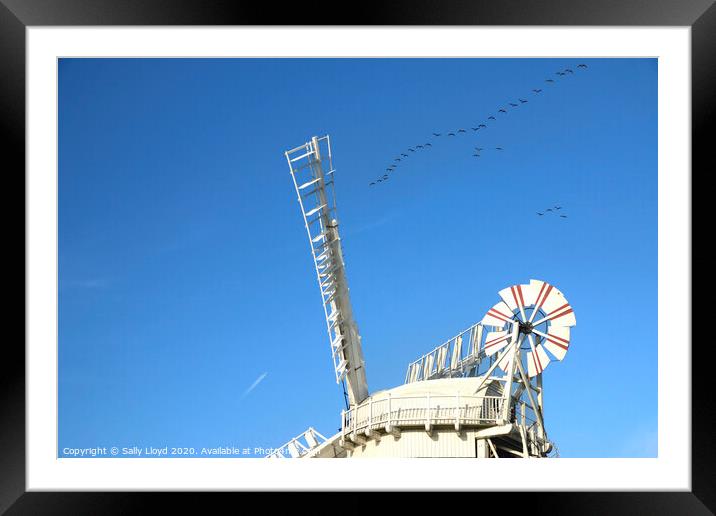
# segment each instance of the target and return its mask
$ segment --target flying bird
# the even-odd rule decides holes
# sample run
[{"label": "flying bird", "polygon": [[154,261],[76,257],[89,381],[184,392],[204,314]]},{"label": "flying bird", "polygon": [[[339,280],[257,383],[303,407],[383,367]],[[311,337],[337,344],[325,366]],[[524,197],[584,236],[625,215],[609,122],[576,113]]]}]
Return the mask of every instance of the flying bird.
[{"label": "flying bird", "polygon": [[471,127],[472,130],[475,131],[479,130],[479,127]]},{"label": "flying bird", "polygon": [[567,75],[563,72],[556,72],[556,74],[562,76]]},{"label": "flying bird", "polygon": [[416,151],[412,148],[407,149],[411,152],[415,152]]},{"label": "flying bird", "polygon": [[506,110],[502,109],[500,109],[499,112],[506,113],[507,113]]},{"label": "flying bird", "polygon": [[441,136],[442,133],[432,133],[433,135],[437,137],[440,136]]},{"label": "flying bird", "polygon": [[569,218],[565,215],[560,215],[561,218]]},{"label": "flying bird", "polygon": [[375,185],[375,182],[372,182],[368,185],[371,186]]},{"label": "flying bird", "polygon": [[489,116],[488,119],[495,120],[497,119],[493,116]]},{"label": "flying bird", "polygon": [[409,155],[402,153],[401,152],[401,156],[405,158],[409,157]]},{"label": "flying bird", "polygon": [[536,93],[539,93],[543,90],[539,89],[533,89],[532,91]]},{"label": "flying bird", "polygon": [[545,214],[543,213],[537,212],[535,213],[539,216],[543,216]]},{"label": "flying bird", "polygon": [[546,209],[545,211],[549,212],[554,211],[550,208]]},{"label": "flying bird", "polygon": [[480,157],[480,154],[478,153],[473,154],[474,157]]},{"label": "flying bird", "polygon": [[483,150],[483,148],[475,147],[475,150],[479,152]]},{"label": "flying bird", "polygon": [[402,160],[399,158],[395,158],[394,161],[399,162]]},{"label": "flying bird", "polygon": [[499,150],[500,150],[500,151],[504,149],[501,147],[497,147],[494,149]]},{"label": "flying bird", "polygon": [[426,143],[425,146],[428,147],[432,147],[432,144],[428,143]]},{"label": "flying bird", "polygon": [[460,129],[459,128],[458,133],[465,133],[466,131],[464,129]]},{"label": "flying bird", "polygon": [[557,206],[553,207],[557,210],[559,210],[563,208],[560,206]]},{"label": "flying bird", "polygon": [[519,101],[522,103],[526,103],[529,101],[520,98]]},{"label": "flying bird", "polygon": [[509,102],[510,106],[514,107],[518,107],[518,104],[515,104],[510,102],[510,104]]},{"label": "flying bird", "polygon": [[552,83],[555,81],[551,79],[548,79],[544,82]]},{"label": "flying bird", "polygon": [[423,145],[417,145],[416,148],[419,149],[423,149]]},{"label": "flying bird", "polygon": [[587,65],[585,64],[580,64],[576,66],[578,67],[576,68],[587,68]]},{"label": "flying bird", "polygon": [[377,181],[378,183],[383,181],[381,179],[377,179],[376,183]]},{"label": "flying bird", "polygon": [[455,133],[448,133],[448,136],[455,136]]},{"label": "flying bird", "polygon": [[569,69],[565,69],[565,72],[570,73],[574,74],[572,73],[574,73],[573,70]]}]

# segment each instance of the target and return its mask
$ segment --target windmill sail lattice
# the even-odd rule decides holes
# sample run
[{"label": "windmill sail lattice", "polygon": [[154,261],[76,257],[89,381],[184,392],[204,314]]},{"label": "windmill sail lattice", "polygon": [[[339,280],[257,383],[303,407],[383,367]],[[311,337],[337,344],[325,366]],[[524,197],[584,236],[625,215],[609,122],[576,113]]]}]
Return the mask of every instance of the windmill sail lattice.
[{"label": "windmill sail lattice", "polygon": [[310,141],[285,153],[303,216],[321,294],[337,383],[345,380],[348,397],[351,405],[361,402],[369,396],[360,336],[352,313],[338,228],[331,149],[329,136],[315,137]]}]

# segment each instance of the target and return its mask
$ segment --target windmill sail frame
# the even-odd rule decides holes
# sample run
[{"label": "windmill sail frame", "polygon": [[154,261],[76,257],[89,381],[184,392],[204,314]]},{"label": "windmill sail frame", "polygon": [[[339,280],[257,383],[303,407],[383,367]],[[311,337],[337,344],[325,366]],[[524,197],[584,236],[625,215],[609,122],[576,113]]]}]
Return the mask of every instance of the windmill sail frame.
[{"label": "windmill sail frame", "polygon": [[[291,175],[304,220],[322,299],[335,374],[337,383],[345,380],[349,404],[354,405],[368,398],[368,389],[360,336],[355,322],[349,296],[343,256],[338,228],[338,221],[330,137],[326,135],[322,137],[313,137],[309,142],[285,152]],[[324,162],[328,170],[324,171]]]}]

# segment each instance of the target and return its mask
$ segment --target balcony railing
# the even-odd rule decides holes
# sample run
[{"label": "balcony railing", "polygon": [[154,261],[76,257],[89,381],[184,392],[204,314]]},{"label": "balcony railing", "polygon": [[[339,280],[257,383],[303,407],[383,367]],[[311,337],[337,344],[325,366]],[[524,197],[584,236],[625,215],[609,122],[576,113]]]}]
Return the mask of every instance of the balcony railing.
[{"label": "balcony railing", "polygon": [[415,426],[453,425],[457,428],[464,425],[479,425],[494,424],[502,421],[503,397],[483,396],[439,395],[433,396],[429,395],[419,396],[392,396],[376,400],[370,399],[357,407],[343,412],[342,423],[342,435],[358,433],[380,428]]}]

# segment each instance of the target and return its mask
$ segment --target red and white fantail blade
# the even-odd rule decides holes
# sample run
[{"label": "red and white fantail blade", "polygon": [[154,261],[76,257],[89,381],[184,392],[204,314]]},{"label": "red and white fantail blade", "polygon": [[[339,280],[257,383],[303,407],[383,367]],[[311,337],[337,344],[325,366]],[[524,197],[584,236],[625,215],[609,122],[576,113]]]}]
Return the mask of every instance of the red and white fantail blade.
[{"label": "red and white fantail blade", "polygon": [[530,285],[531,289],[534,294],[533,304],[535,305],[535,310],[539,310],[543,305],[546,300],[551,294],[554,289],[554,287],[548,283],[540,280],[530,279]]},{"label": "red and white fantail blade", "polygon": [[551,325],[548,330],[547,335],[534,329],[533,332],[539,335],[544,339],[543,343],[545,347],[556,359],[561,361],[566,354],[569,346],[570,334],[570,328]]},{"label": "red and white fantail blade", "polygon": [[561,299],[557,298],[555,300],[559,302],[556,307],[551,310],[545,307],[546,314],[544,317],[533,323],[536,326],[546,321],[549,321],[551,326],[560,327],[570,327],[576,325],[576,319],[572,307],[562,295]]},{"label": "red and white fantail blade", "polygon": [[528,369],[528,376],[533,377],[542,372],[546,368],[550,361],[550,359],[541,344],[537,344],[534,348],[534,351],[530,351],[526,353],[526,357]]},{"label": "red and white fantail blade", "polygon": [[537,291],[537,296],[535,302],[535,309],[530,319],[534,319],[535,315],[541,309],[546,315],[533,323],[536,326],[546,321],[550,321],[552,325],[566,327],[572,326],[576,325],[576,319],[572,308],[562,293],[556,288],[548,283],[537,280],[531,280],[531,284]]},{"label": "red and white fantail blade", "polygon": [[[523,320],[525,317],[524,308],[530,305],[529,301],[531,297],[531,290],[529,285],[514,285],[500,291],[499,294],[503,301],[505,302],[512,312],[519,310]],[[524,298],[527,293],[527,299]]]},{"label": "red and white fantail blade", "polygon": [[530,307],[536,303],[537,296],[539,291],[533,283],[536,280],[531,280],[530,284],[522,284],[521,286],[522,296],[524,300],[524,307]]},{"label": "red and white fantail blade", "polygon": [[513,313],[508,306],[508,305],[503,302],[499,302],[490,309],[481,321],[483,325],[503,328],[507,322],[513,323],[512,319]]},{"label": "red and white fantail blade", "polygon": [[492,332],[488,332],[484,345],[484,350],[487,356],[492,355],[509,344],[511,340],[512,333],[505,331],[496,331]]}]

